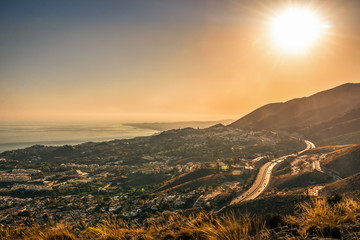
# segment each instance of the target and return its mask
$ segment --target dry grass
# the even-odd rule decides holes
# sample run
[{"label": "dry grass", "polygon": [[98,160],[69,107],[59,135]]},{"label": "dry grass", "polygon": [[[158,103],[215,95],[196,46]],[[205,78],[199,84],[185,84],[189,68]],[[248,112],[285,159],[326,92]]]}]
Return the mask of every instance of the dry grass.
[{"label": "dry grass", "polygon": [[16,239],[35,240],[73,240],[77,238],[74,233],[74,228],[67,224],[60,223],[50,227],[39,226],[22,228],[20,229],[9,229],[11,228],[4,229],[0,229],[0,240]]},{"label": "dry grass", "polygon": [[[188,215],[178,214],[164,215],[159,218],[156,222],[151,224],[145,229],[139,226],[133,224],[132,226],[122,220],[113,219],[109,219],[95,229],[97,230],[92,229],[91,232],[97,232],[91,236],[98,239],[173,239],[207,239],[214,240],[218,239],[225,240],[252,239],[260,239],[265,238],[267,232],[265,227],[265,223],[259,218],[251,218],[247,215],[238,217],[234,214],[219,217],[211,213],[199,212],[199,213]],[[89,230],[85,231],[89,233]]]},{"label": "dry grass", "polygon": [[113,217],[109,217],[96,227],[89,227],[83,232],[82,236],[87,239],[102,239],[113,240],[117,239],[121,240],[141,239],[150,239],[146,237],[147,232],[139,226],[135,224],[131,225],[127,222],[122,219]]},{"label": "dry grass", "polygon": [[206,239],[213,240],[227,240],[250,239],[265,239],[268,233],[265,227],[265,222],[261,219],[257,217],[251,219],[248,215],[237,217],[233,214],[214,219],[214,221],[203,226],[198,229],[199,231],[203,233]]},{"label": "dry grass", "polygon": [[360,202],[353,199],[347,199],[334,203],[329,202],[327,199],[315,199],[310,202],[306,202],[299,205],[300,211],[296,216],[289,216],[290,222],[293,224],[298,225],[299,233],[303,236],[307,236],[311,234],[328,237],[334,237],[346,233],[346,227],[350,224],[359,224],[360,214]]},{"label": "dry grass", "polygon": [[[155,220],[141,225],[136,222],[130,222],[114,217],[108,218],[96,226],[86,228],[85,230],[78,227],[65,224],[54,224],[50,226],[44,227],[39,226],[14,230],[8,229],[0,229],[0,240],[5,239],[60,240],[86,239],[111,240],[133,240],[137,239],[148,240],[162,239],[215,240],[262,239],[274,238],[275,231],[267,229],[267,226],[271,226],[265,220],[259,217],[252,217],[248,215],[237,215],[233,213],[220,216],[211,213],[201,212],[188,215],[177,213],[173,214],[163,215]],[[350,226],[360,226],[360,202],[353,199],[348,199],[332,201],[328,199],[314,199],[313,201],[305,203],[299,204],[299,212],[294,216],[280,217],[285,220],[284,225],[292,225],[297,230],[300,235],[299,237],[305,238],[309,236],[332,237],[342,238],[346,234],[352,234]],[[280,225],[273,224],[275,228]]]}]

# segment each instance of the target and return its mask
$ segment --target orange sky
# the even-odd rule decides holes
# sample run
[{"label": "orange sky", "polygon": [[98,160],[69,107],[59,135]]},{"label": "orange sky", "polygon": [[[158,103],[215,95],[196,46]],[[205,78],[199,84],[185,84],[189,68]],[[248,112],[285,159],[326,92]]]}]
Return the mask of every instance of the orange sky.
[{"label": "orange sky", "polygon": [[[0,62],[0,87],[2,91],[0,98],[0,121],[167,121],[235,119],[267,103],[283,101],[312,94],[348,82],[359,82],[360,57],[359,24],[356,13],[358,9],[356,1],[350,1],[346,4],[340,1],[328,1],[328,5],[315,5],[326,20],[334,26],[327,33],[308,53],[301,56],[284,55],[270,44],[267,21],[281,4],[266,6],[253,2],[203,0],[195,4],[188,0],[183,3],[155,1],[152,10],[144,0],[126,7],[134,12],[122,18],[123,12],[112,12],[105,6],[99,12],[79,17],[76,8],[68,17],[66,7],[59,9],[51,5],[40,11],[35,5],[32,13],[24,13],[20,6],[2,6],[9,9],[0,28],[7,36],[1,41],[4,54]],[[100,17],[108,13],[106,21]],[[59,11],[54,18],[53,10]]]}]

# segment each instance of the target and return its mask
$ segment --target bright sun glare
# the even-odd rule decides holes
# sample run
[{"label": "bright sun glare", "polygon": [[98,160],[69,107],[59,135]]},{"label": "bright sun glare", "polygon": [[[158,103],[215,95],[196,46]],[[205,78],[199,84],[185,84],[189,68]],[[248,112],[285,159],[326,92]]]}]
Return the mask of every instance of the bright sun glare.
[{"label": "bright sun glare", "polygon": [[323,31],[326,26],[320,18],[315,11],[305,7],[291,7],[286,9],[282,12],[275,16],[271,22],[271,34],[274,42],[277,47],[281,50],[287,53],[300,53],[305,51],[311,47],[320,37]]}]

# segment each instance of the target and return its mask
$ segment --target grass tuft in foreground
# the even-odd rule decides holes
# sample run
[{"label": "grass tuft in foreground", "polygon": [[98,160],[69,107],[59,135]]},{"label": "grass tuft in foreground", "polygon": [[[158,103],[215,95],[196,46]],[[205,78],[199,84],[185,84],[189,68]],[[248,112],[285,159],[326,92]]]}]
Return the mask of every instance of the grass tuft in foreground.
[{"label": "grass tuft in foreground", "polygon": [[291,223],[297,226],[299,232],[303,237],[307,237],[309,235],[314,235],[324,237],[340,238],[344,235],[352,231],[350,227],[360,226],[360,205],[359,201],[352,199],[346,199],[342,200],[340,199],[333,201],[331,197],[327,199],[315,199],[310,202],[306,202],[299,205],[300,212],[297,215],[289,217]]}]

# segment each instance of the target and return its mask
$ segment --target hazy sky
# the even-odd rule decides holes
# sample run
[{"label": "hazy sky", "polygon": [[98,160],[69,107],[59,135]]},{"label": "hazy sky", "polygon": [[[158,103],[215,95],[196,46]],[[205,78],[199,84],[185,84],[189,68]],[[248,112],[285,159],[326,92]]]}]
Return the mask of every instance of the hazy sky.
[{"label": "hazy sky", "polygon": [[238,118],[260,106],[272,102],[285,101],[292,98],[306,96],[348,82],[360,82],[360,0],[298,1],[302,3],[311,2],[313,8],[332,26],[310,51],[300,56],[283,55],[269,42],[269,22],[272,16],[291,1],[228,0],[59,0],[0,1],[0,121],[83,121],[87,120],[142,121],[212,120],[228,118]]}]

